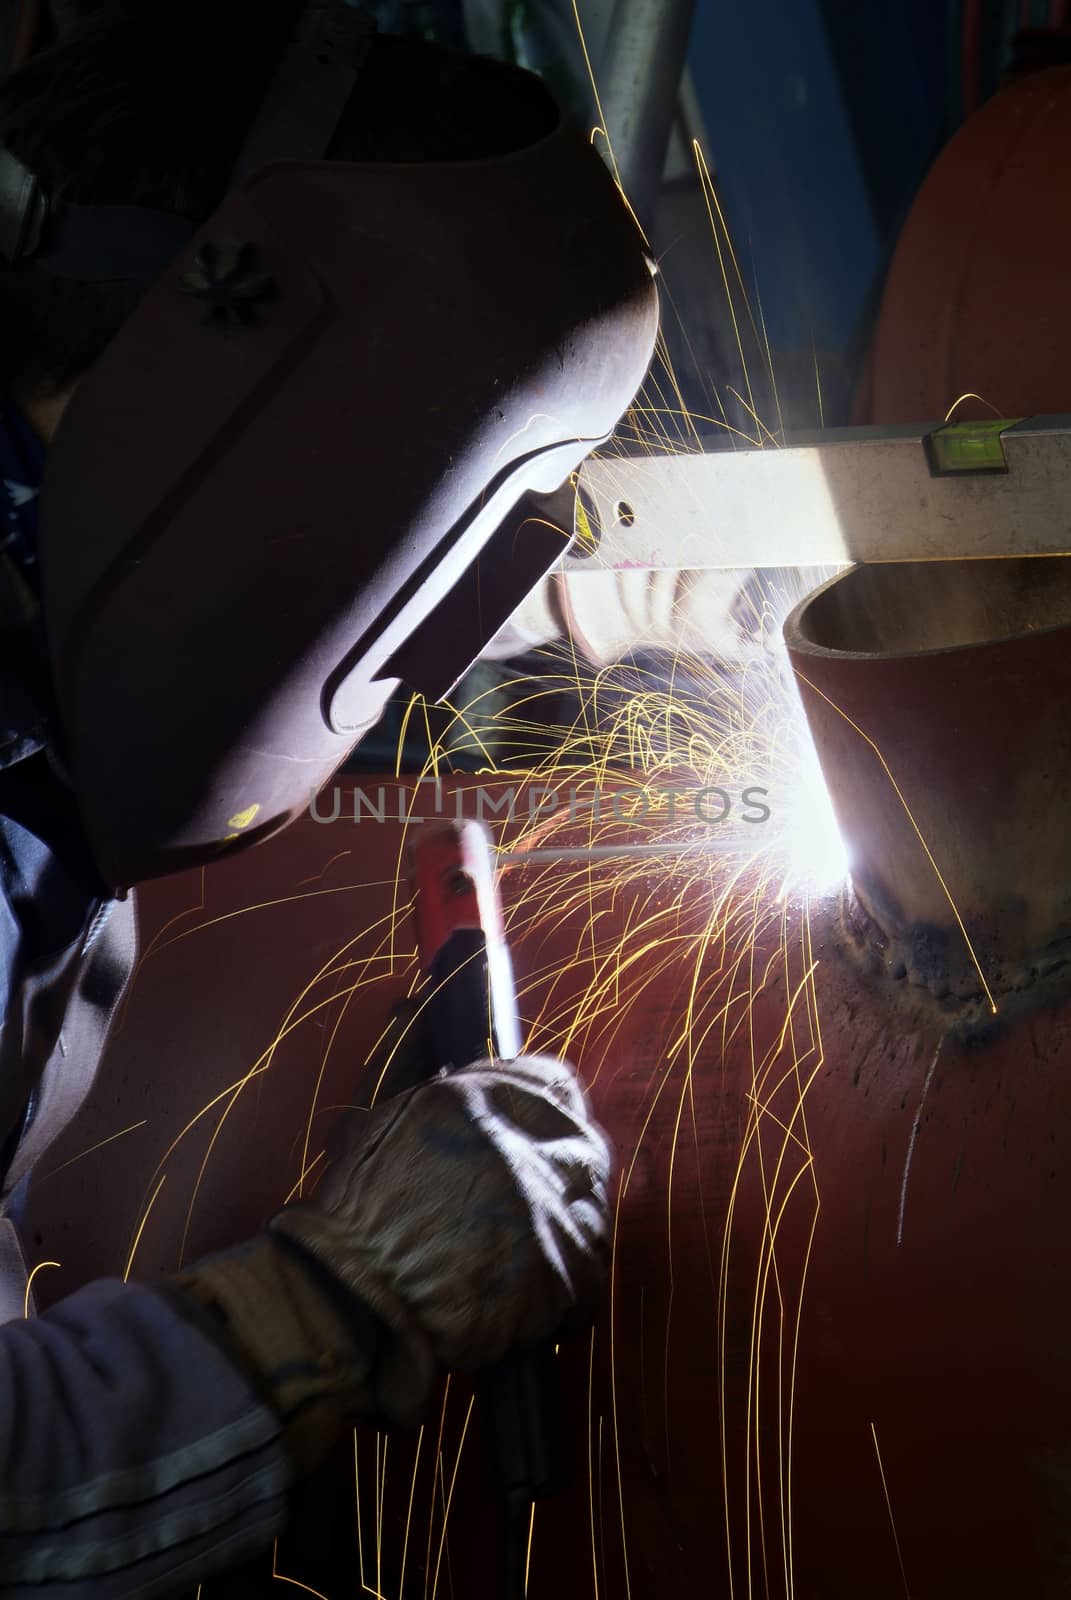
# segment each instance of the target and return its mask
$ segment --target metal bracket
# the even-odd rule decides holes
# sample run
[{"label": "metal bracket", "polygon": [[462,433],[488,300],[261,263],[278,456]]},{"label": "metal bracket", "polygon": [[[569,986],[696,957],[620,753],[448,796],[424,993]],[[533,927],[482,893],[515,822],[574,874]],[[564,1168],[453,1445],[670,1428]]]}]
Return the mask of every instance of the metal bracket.
[{"label": "metal bracket", "polygon": [[1071,554],[1071,415],[971,424],[950,430],[944,425],[830,430],[788,443],[788,447],[589,459],[580,470],[577,487],[601,534],[597,554],[583,561],[574,553],[565,558],[566,569],[741,569]]}]

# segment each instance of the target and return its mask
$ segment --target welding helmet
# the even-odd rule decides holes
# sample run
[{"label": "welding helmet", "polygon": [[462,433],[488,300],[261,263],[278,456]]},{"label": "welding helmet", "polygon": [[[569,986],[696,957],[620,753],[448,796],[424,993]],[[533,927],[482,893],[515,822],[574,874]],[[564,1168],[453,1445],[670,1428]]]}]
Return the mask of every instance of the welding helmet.
[{"label": "welding helmet", "polygon": [[139,306],[73,395],[50,450],[39,508],[42,587],[63,754],[101,875],[116,890],[256,842],[296,818],[344,760],[397,680],[435,700],[445,695],[564,547],[561,532],[538,517],[508,517],[526,494],[553,492],[616,426],[644,378],[656,337],[657,296],[641,235],[601,159],[537,77],[492,61],[468,57],[457,89],[479,150],[470,160],[326,160],[338,122],[367,65],[369,25],[345,4],[320,2],[303,10],[218,209],[200,224],[128,207],[82,206],[54,199],[4,151],[0,203],[4,252],[74,278],[119,272],[116,262],[160,256]]}]

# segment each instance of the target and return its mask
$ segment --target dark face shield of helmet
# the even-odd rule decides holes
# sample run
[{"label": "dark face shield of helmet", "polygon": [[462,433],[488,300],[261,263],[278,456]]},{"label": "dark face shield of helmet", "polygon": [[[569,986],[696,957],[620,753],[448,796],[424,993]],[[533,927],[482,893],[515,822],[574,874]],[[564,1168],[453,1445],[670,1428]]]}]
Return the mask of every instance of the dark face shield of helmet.
[{"label": "dark face shield of helmet", "polygon": [[[562,548],[560,539],[538,545],[533,525],[495,535],[524,493],[553,491],[614,428],[644,379],[656,335],[656,294],[641,238],[601,160],[536,79],[491,62],[468,62],[458,95],[475,153],[458,160],[284,161],[259,167],[235,188],[155,285],[74,397],[53,446],[42,492],[40,561],[64,748],[99,867],[117,888],[239,849],[293,820],[343,761],[396,679],[436,699],[448,691]],[[480,554],[493,586],[473,580]]]}]

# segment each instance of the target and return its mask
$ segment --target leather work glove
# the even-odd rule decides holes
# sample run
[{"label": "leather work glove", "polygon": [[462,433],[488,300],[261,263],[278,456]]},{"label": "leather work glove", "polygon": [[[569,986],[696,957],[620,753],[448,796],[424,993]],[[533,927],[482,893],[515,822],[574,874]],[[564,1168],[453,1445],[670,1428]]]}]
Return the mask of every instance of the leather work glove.
[{"label": "leather work glove", "polygon": [[570,640],[578,655],[596,669],[607,667],[634,650],[672,650],[687,655],[711,655],[735,662],[759,655],[759,641],[740,628],[731,611],[745,574],[730,571],[616,570],[594,568],[590,571],[552,572],[511,617],[482,653],[487,659],[505,659],[563,638]]},{"label": "leather work glove", "polygon": [[193,1266],[175,1282],[179,1293],[197,1301],[219,1337],[284,1424],[284,1439],[298,1475],[313,1469],[354,1419],[406,1425],[420,1420],[440,1367],[474,1372],[515,1347],[553,1335],[573,1311],[586,1309],[603,1287],[608,1255],[609,1146],[590,1116],[571,1068],[549,1058],[523,1057],[512,1063],[483,1062],[408,1090],[379,1107],[343,1117],[332,1139],[331,1161],[313,1197],[284,1208],[258,1240]]},{"label": "leather work glove", "polygon": [[570,640],[578,655],[597,670],[612,665],[633,651],[671,651],[685,657],[709,657],[739,670],[768,661],[779,645],[781,621],[794,602],[839,569],[799,568],[783,581],[740,570],[613,570],[594,567],[590,570],[553,572],[533,591],[482,652],[486,659],[507,659],[564,638]]},{"label": "leather work glove", "polygon": [[372,1111],[347,1117],[337,1154],[312,1199],[290,1206],[273,1219],[270,1229],[303,1247],[376,1314],[389,1331],[376,1375],[377,1400],[389,1421],[414,1422],[425,1405],[435,1365],[468,1373],[493,1364],[508,1351],[555,1334],[572,1312],[589,1306],[603,1288],[609,1251],[608,1194],[610,1151],[603,1133],[591,1122],[582,1092],[570,1067],[546,1057],[523,1057],[509,1063],[482,1062],[415,1087]]}]

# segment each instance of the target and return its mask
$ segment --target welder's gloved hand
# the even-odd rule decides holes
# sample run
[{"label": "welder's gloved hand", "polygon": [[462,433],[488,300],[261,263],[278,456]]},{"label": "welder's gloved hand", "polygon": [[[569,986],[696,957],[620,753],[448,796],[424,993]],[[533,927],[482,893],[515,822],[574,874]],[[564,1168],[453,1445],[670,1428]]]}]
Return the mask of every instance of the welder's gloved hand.
[{"label": "welder's gloved hand", "polygon": [[685,656],[711,657],[739,666],[764,657],[760,618],[743,618],[738,603],[745,575],[737,571],[625,570],[597,569],[552,573],[524,602],[485,649],[484,656],[501,660],[562,638],[569,640],[581,658],[596,668],[605,668],[634,651],[669,651]]},{"label": "welder's gloved hand", "polygon": [[577,1311],[589,1308],[604,1286],[609,1246],[608,1195],[611,1150],[591,1118],[571,1068],[547,1057],[523,1057],[512,1063],[483,1062],[420,1085],[368,1112],[349,1114],[338,1131],[333,1158],[313,1198],[287,1207],[270,1224],[274,1234],[293,1240],[379,1317],[388,1331],[373,1374],[375,1410],[386,1421],[405,1424],[420,1418],[439,1366],[471,1372],[490,1365],[513,1348],[552,1336]]},{"label": "welder's gloved hand", "polygon": [[377,1414],[374,1374],[382,1332],[376,1318],[347,1292],[327,1270],[283,1237],[265,1233],[247,1243],[194,1264],[159,1289],[184,1315],[196,1317],[205,1333],[214,1338],[282,1423],[282,1438],[295,1478],[302,1478],[325,1459],[348,1423]]},{"label": "welder's gloved hand", "polygon": [[782,620],[795,603],[841,569],[800,567],[782,573],[721,569],[614,570],[595,568],[552,573],[537,587],[484,650],[488,659],[506,659],[560,639],[570,640],[579,657],[598,669],[606,668],[634,652],[670,652],[682,658],[704,658],[739,672],[753,666],[765,669],[780,652]]}]

